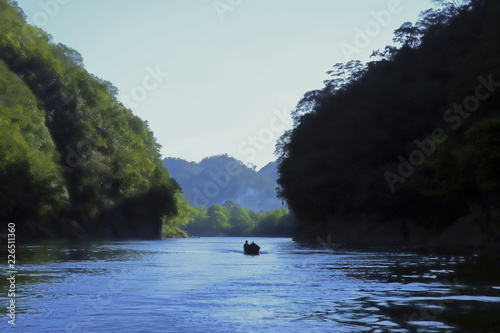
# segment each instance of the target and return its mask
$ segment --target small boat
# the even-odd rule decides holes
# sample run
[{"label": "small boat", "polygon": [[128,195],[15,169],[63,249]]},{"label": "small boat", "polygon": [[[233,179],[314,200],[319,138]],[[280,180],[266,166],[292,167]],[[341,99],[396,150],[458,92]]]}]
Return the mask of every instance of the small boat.
[{"label": "small boat", "polygon": [[248,244],[248,241],[246,241],[243,247],[244,249],[244,253],[247,255],[258,255],[260,250],[260,247],[256,244],[253,242],[250,244]]}]

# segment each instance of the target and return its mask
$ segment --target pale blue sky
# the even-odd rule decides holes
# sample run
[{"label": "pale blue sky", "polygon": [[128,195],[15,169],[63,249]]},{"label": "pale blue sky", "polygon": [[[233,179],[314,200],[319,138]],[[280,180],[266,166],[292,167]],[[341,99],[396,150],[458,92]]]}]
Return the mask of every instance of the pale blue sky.
[{"label": "pale blue sky", "polygon": [[[120,90],[120,99],[140,117],[149,123],[163,149],[163,157],[177,157],[197,161],[207,156],[225,153],[260,167],[275,159],[273,155],[275,142],[285,129],[291,127],[290,113],[305,92],[322,87],[328,70],[336,63],[356,59],[367,60],[372,51],[391,43],[393,31],[406,21],[416,21],[419,12],[432,6],[429,0],[177,0],[17,0],[28,16],[28,22],[41,27],[54,37],[54,41],[63,43],[81,53],[88,71],[114,84]],[[368,38],[359,37],[359,30],[368,33]]]}]

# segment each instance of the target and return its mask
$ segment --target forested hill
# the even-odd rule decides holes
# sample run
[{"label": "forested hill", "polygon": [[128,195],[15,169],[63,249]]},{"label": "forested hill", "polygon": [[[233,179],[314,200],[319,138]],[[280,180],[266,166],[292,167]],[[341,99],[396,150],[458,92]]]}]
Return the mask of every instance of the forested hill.
[{"label": "forested hill", "polygon": [[463,6],[456,6],[457,2],[450,2],[441,9],[425,11],[416,24],[405,23],[395,33],[395,45],[374,53],[375,60],[365,65],[355,62],[337,65],[329,72],[332,76],[323,89],[306,93],[294,113],[296,127],[279,140],[281,194],[299,219],[298,238],[309,239],[330,234],[332,241],[345,242],[418,244],[453,244],[482,245],[500,242],[500,4],[498,0],[477,0]]},{"label": "forested hill", "polygon": [[198,163],[190,162],[176,158],[168,158],[164,160],[165,165],[181,186],[185,195],[193,206],[199,207],[203,206],[207,207],[217,204],[221,204],[229,200],[233,200],[244,207],[258,212],[274,210],[282,208],[282,201],[277,198],[276,188],[277,172],[277,163],[270,163],[258,171],[245,165],[240,161],[226,155],[207,157]]},{"label": "forested hill", "polygon": [[8,223],[16,223],[17,239],[60,237],[83,238],[159,238],[162,223],[173,223],[177,211],[176,194],[180,189],[163,165],[153,134],[145,123],[116,100],[116,87],[86,72],[79,53],[64,45],[55,45],[44,31],[27,24],[23,13],[11,0],[0,0],[0,218],[4,232]]}]

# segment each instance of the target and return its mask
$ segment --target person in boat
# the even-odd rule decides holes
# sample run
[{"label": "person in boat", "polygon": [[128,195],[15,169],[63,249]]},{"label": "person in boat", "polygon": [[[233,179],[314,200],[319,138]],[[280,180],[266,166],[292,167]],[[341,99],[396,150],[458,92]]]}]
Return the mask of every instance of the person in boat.
[{"label": "person in boat", "polygon": [[243,247],[244,248],[244,252],[248,254],[258,254],[260,248],[257,244],[253,242],[250,244],[248,244],[248,241],[246,241]]}]

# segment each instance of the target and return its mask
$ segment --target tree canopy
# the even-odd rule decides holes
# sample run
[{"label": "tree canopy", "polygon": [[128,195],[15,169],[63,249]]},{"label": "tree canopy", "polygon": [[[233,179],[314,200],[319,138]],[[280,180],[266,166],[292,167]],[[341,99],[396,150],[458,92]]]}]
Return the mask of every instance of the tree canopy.
[{"label": "tree canopy", "polygon": [[308,230],[312,233],[328,233],[329,223],[335,218],[345,220],[366,220],[372,223],[409,218],[427,227],[442,228],[471,213],[475,206],[484,211],[492,224],[499,225],[498,214],[500,191],[498,161],[499,147],[500,69],[500,3],[490,0],[478,0],[469,2],[443,2],[443,8],[424,11],[415,25],[407,22],[395,31],[394,45],[373,53],[378,59],[363,65],[354,61],[344,65],[338,63],[330,73],[333,77],[322,89],[306,93],[294,112],[295,127],[278,141],[280,193],[300,221],[298,234]]},{"label": "tree canopy", "polygon": [[202,207],[197,210],[197,214],[193,215],[183,229],[191,235],[198,236],[233,236],[237,237],[246,236],[262,236],[291,237],[296,225],[296,220],[294,216],[284,209],[278,209],[269,211],[265,213],[252,211],[243,207],[231,199],[220,205],[215,204],[207,208]]},{"label": "tree canopy", "polygon": [[62,44],[54,44],[43,30],[27,24],[24,15],[12,0],[0,0],[0,217],[3,223],[14,222],[23,231],[18,238],[53,237],[105,237],[109,238],[160,237],[162,223],[173,224],[181,222],[176,220],[179,186],[170,176],[161,159],[159,146],[147,124],[122,105],[116,98],[117,90],[112,84],[89,73],[84,69],[82,56],[76,51]]}]

